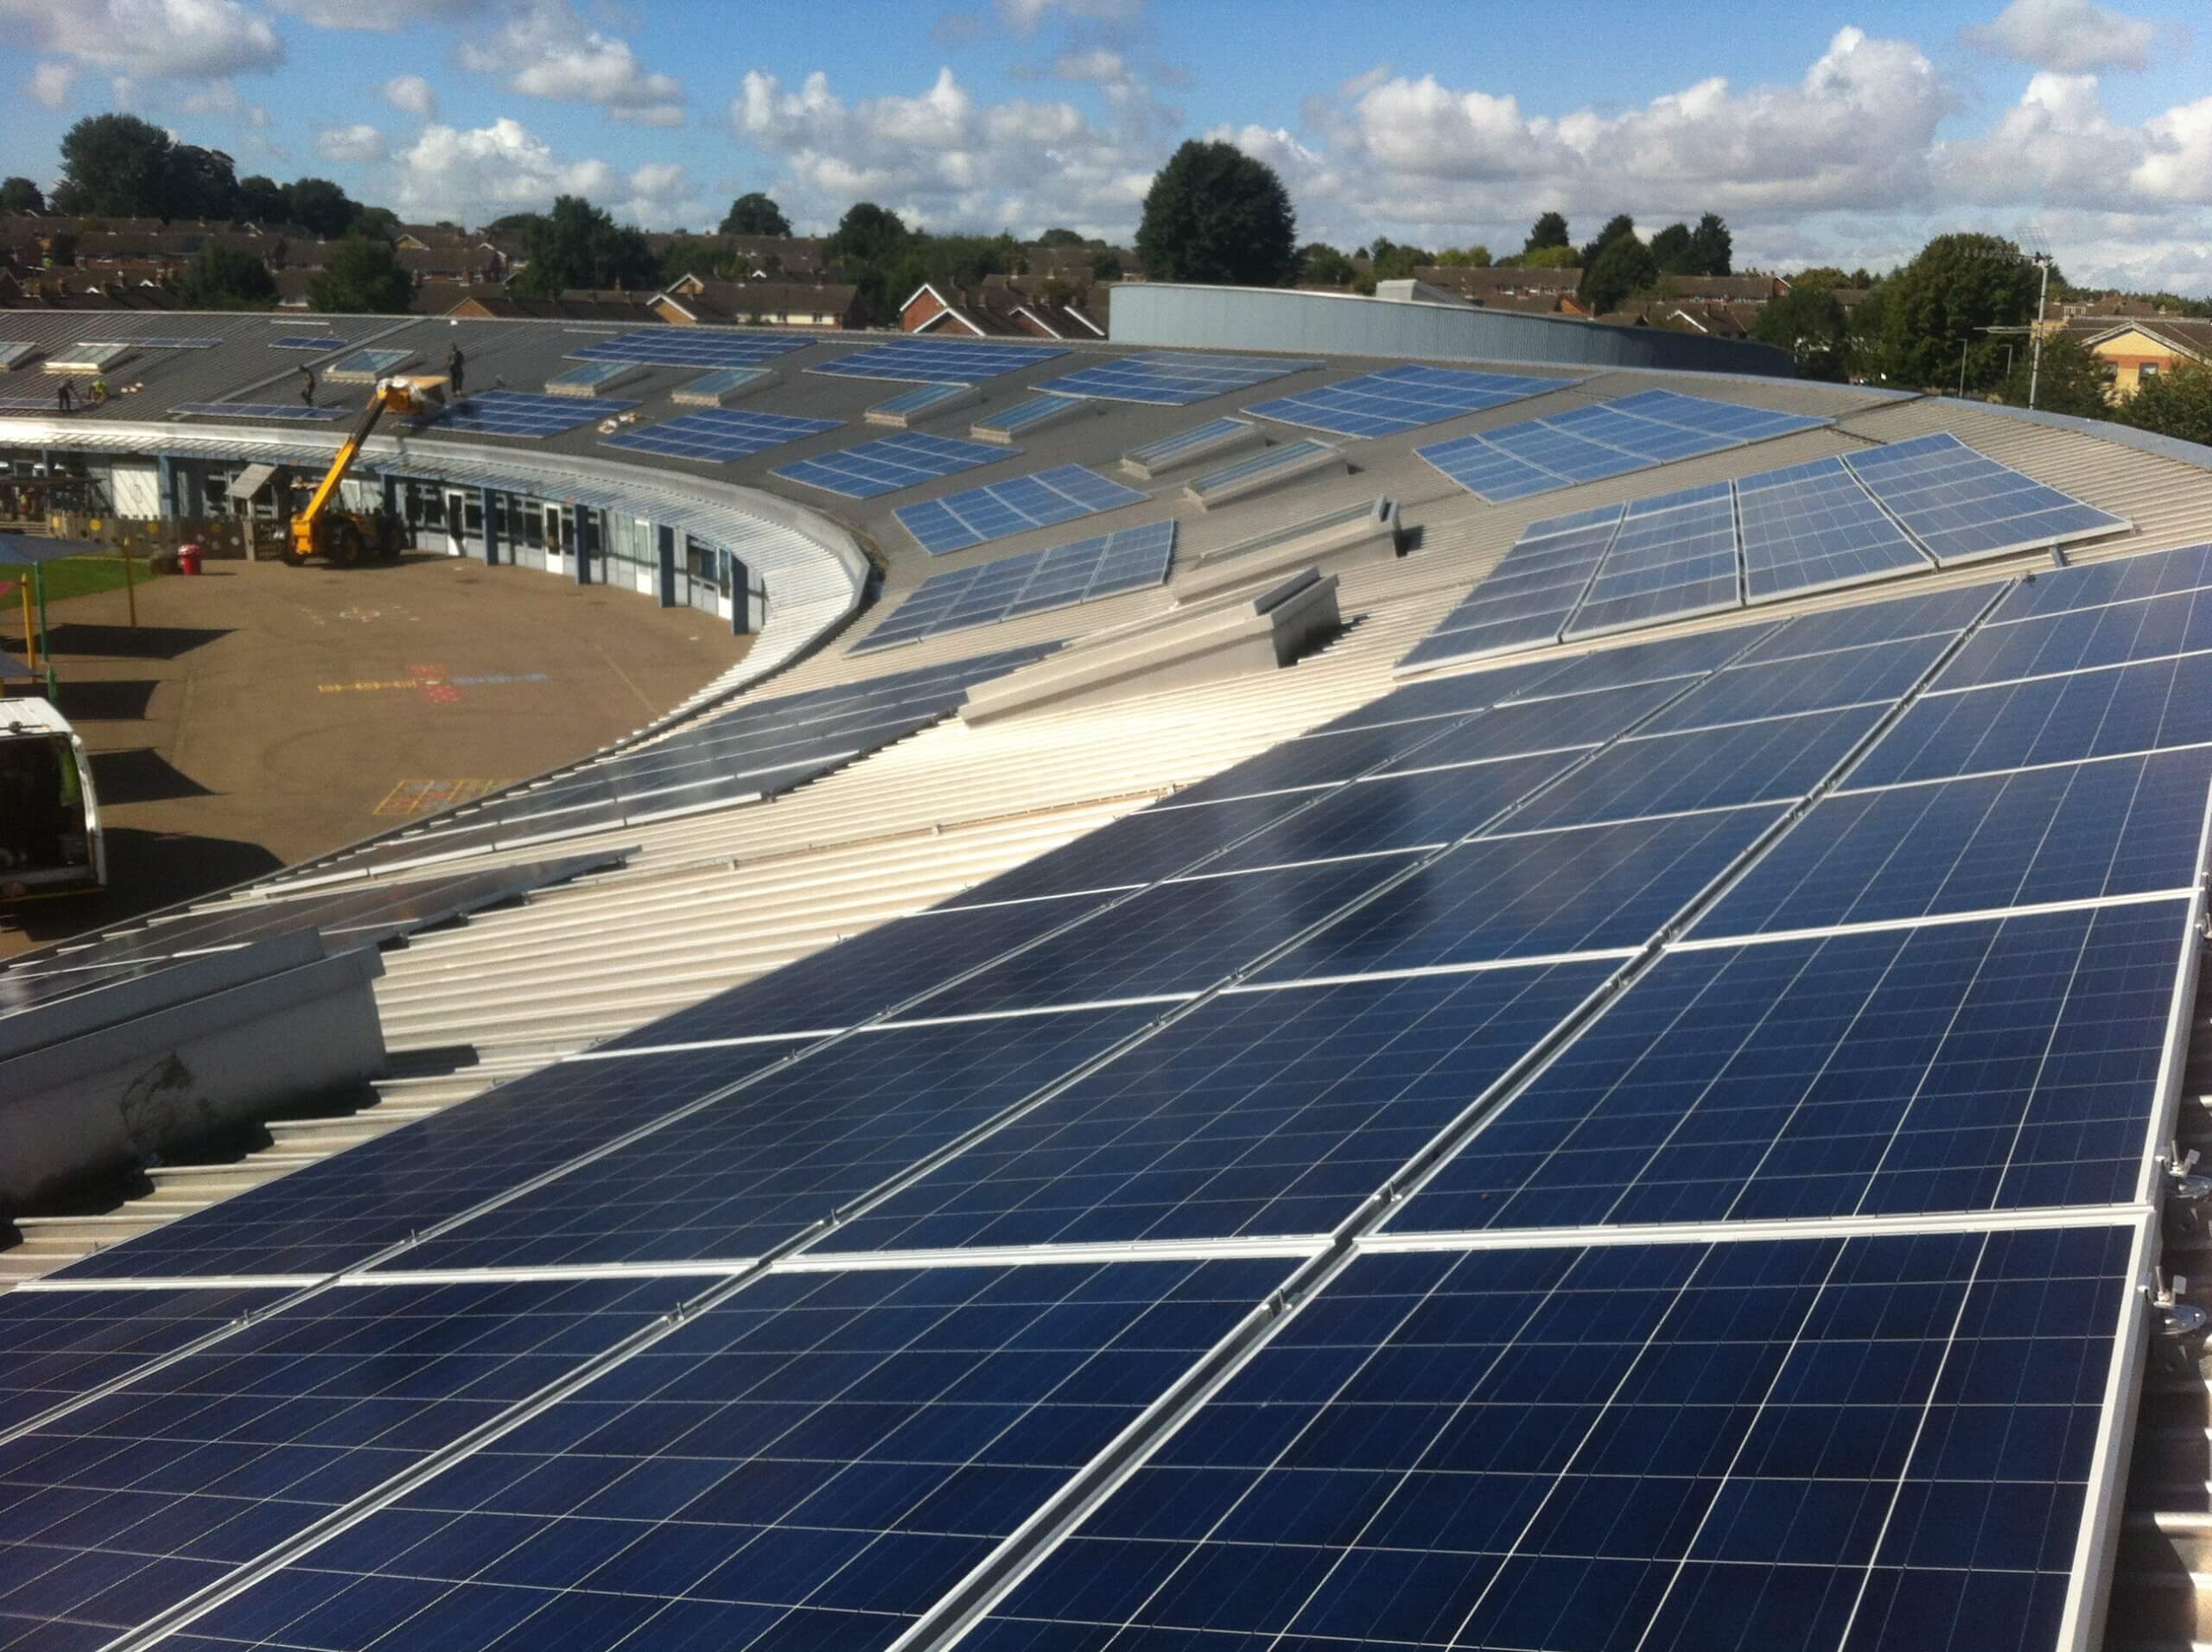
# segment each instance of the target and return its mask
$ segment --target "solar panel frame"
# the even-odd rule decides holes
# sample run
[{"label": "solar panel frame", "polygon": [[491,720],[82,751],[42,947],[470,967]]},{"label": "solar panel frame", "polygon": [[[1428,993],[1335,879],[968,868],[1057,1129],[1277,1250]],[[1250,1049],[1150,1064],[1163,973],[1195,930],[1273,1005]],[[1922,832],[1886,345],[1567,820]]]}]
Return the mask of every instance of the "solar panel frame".
[{"label": "solar panel frame", "polygon": [[1070,353],[1065,347],[1033,344],[962,341],[941,339],[905,338],[896,343],[875,345],[810,365],[804,371],[826,376],[924,382],[978,383]]},{"label": "solar panel frame", "polygon": [[1484,372],[1411,364],[1371,372],[1244,407],[1248,415],[1348,436],[1368,437],[1392,435],[1573,385],[1575,380]]},{"label": "solar panel frame", "polygon": [[590,362],[621,362],[650,366],[729,368],[755,366],[823,340],[817,334],[729,333],[710,328],[664,326],[592,340],[566,352],[569,359]]},{"label": "solar panel frame", "polygon": [[2198,589],[2100,607],[2064,610],[2002,624],[1992,620],[1969,639],[1937,681],[1943,689],[1975,687],[2144,661],[2212,648],[2212,593]]},{"label": "solar panel frame", "polygon": [[907,430],[864,442],[852,447],[773,468],[771,475],[853,499],[869,499],[1020,455],[1019,449]]},{"label": "solar panel frame", "polygon": [[1081,466],[1070,464],[965,490],[896,509],[893,514],[920,549],[932,556],[944,555],[1006,537],[1144,502],[1145,494]]},{"label": "solar panel frame", "polygon": [[894,611],[847,651],[860,654],[1164,583],[1173,563],[1178,524],[1170,518],[931,576],[909,594]]},{"label": "solar panel frame", "polygon": [[651,425],[628,428],[601,439],[601,445],[630,451],[646,452],[706,464],[723,464],[750,457],[782,445],[842,428],[841,421],[788,416],[751,410],[710,408],[680,415]]},{"label": "solar panel frame", "polygon": [[2095,508],[1982,454],[1945,431],[1852,455],[1847,462],[1863,486],[1908,529],[1938,566],[1951,567],[2024,550],[2056,546],[2132,530],[2129,519]]},{"label": "solar panel frame", "polygon": [[1156,405],[1185,406],[1215,397],[1251,388],[1277,378],[1321,366],[1320,361],[1189,352],[1124,356],[1089,365],[1068,375],[1039,383],[1035,388],[1044,391]]},{"label": "solar panel frame", "polygon": [[477,391],[412,422],[418,433],[434,430],[535,441],[561,434],[639,406],[635,400],[549,395],[500,389]]},{"label": "solar panel frame", "polygon": [[1929,570],[1932,561],[1918,544],[1865,489],[1840,458],[1827,458],[1745,479],[1737,485],[1748,601],[1753,603],[1785,599]]}]

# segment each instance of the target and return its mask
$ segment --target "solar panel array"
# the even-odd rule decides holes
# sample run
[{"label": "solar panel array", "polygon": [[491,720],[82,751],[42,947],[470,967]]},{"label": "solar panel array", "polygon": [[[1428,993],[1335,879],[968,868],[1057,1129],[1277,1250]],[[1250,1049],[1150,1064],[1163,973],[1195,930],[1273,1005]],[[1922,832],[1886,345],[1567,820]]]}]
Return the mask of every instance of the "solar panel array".
[{"label": "solar panel array", "polygon": [[774,468],[772,475],[854,499],[873,498],[1014,456],[1015,451],[1001,446],[915,432],[874,439],[831,454]]},{"label": "solar panel array", "polygon": [[1452,480],[1484,499],[1495,502],[1525,497],[1828,424],[1830,421],[1694,397],[1667,391],[1655,391],[1422,447],[1415,452]]},{"label": "solar panel array", "polygon": [[973,384],[1027,367],[1067,353],[1064,348],[1046,346],[957,341],[911,337],[847,353],[808,367],[807,372],[831,376],[866,378]]},{"label": "solar panel array", "polygon": [[1568,386],[1569,380],[1411,365],[1387,369],[1246,407],[1245,412],[1281,422],[1362,438],[1390,435]]},{"label": "solar panel array", "polygon": [[943,555],[1004,537],[1141,502],[1146,495],[1077,465],[1066,465],[898,508],[893,514],[923,550],[931,555]]},{"label": "solar panel array", "polygon": [[1279,377],[1318,367],[1318,361],[1179,352],[1117,358],[1039,384],[1038,389],[1061,394],[1180,407],[1219,395],[1250,388]]},{"label": "solar panel array", "polygon": [[474,392],[414,422],[418,429],[440,429],[463,434],[535,439],[553,435],[638,406],[636,401],[565,395],[559,396],[504,390]]},{"label": "solar panel array", "polygon": [[[1955,546],[1974,537],[2009,551],[2125,531],[2130,524],[1999,465],[1947,435],[1784,467],[1614,506],[1601,506],[1534,523],[1508,554],[1399,665],[1408,671],[1611,632],[1929,569],[1938,556],[1916,534],[1921,527]],[[1891,479],[1895,507],[1871,493],[1865,473]],[[1984,532],[1960,521],[1977,508],[2005,525]],[[1970,491],[1980,505],[1962,507],[1951,502],[1958,489]]]},{"label": "solar panel array", "polygon": [[103,1644],[158,1620],[207,1647],[494,1644],[1060,1646],[1229,1644],[1670,1648],[2054,1649],[2095,1610],[2101,1533],[2118,1515],[2116,1390],[2144,1335],[2158,1144],[2179,1083],[2212,744],[2212,547],[1413,684],[972,890],[338,1156],[99,1253],[0,1306],[0,1538],[24,1585],[0,1596],[0,1628],[54,1645]]},{"label": "solar panel array", "polygon": [[988,653],[830,688],[739,702],[732,709],[661,740],[455,809],[314,870],[402,866],[561,839],[775,797],[887,747],[956,712],[971,686],[1029,663],[1058,645],[1049,644]]},{"label": "solar panel array", "polygon": [[224,341],[219,339],[198,336],[144,335],[132,337],[128,342],[140,348],[155,349],[196,350],[216,348]]},{"label": "solar panel array", "polygon": [[333,407],[314,406],[298,403],[277,403],[187,402],[175,404],[170,410],[172,416],[195,416],[299,423],[333,421],[346,416],[346,410]]},{"label": "solar panel array", "polygon": [[416,352],[408,348],[366,348],[356,351],[330,365],[326,371],[326,377],[334,382],[369,382],[384,377],[416,359]]},{"label": "solar panel array", "polygon": [[582,361],[620,362],[653,365],[721,368],[757,365],[819,341],[814,335],[801,334],[740,333],[689,327],[660,327],[592,341],[567,352],[569,359]]},{"label": "solar panel array", "polygon": [[646,452],[709,463],[728,462],[796,440],[839,428],[840,422],[734,409],[710,409],[682,415],[649,426],[630,428],[602,439],[602,445],[632,451]]},{"label": "solar panel array", "polygon": [[1172,565],[1177,524],[1172,518],[930,576],[905,598],[895,611],[848,651],[857,655],[1034,613],[1065,607],[1163,583]]},{"label": "solar panel array", "polygon": [[292,334],[276,337],[268,341],[271,347],[324,352],[349,347],[353,341],[346,339],[311,334]]}]

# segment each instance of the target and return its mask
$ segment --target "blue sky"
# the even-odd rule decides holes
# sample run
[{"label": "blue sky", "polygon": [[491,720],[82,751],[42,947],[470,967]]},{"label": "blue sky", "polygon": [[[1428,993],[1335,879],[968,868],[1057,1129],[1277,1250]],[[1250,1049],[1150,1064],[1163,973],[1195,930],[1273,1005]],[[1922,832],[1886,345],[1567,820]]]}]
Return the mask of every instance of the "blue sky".
[{"label": "blue sky", "polygon": [[326,175],[408,216],[484,219],[578,191],[650,227],[710,227],[734,193],[766,188],[803,228],[826,228],[852,200],[870,198],[934,227],[1032,232],[1052,223],[1126,240],[1150,174],[1182,138],[1220,136],[1275,164],[1291,187],[1304,235],[1352,246],[1379,232],[1429,245],[1515,245],[1535,212],[1559,206],[1585,234],[1613,211],[1632,211],[1647,231],[1710,206],[1729,218],[1741,264],[1894,264],[1936,231],[1968,226],[2040,238],[2075,278],[2212,293],[2212,97],[2187,17],[2202,5],[2101,6],[2093,0],[1938,0],[1747,7],[1701,16],[1666,7],[1352,0],[969,0],[953,6],[760,0],[0,0],[0,61],[17,65],[0,168],[50,181],[60,134],[82,114],[124,106],[235,156],[241,172]]}]

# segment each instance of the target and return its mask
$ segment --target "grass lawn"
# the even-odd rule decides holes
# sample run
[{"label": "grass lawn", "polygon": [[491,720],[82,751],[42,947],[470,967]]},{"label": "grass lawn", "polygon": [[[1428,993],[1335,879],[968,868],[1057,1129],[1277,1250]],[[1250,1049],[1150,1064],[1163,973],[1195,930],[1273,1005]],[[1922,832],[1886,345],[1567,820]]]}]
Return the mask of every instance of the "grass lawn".
[{"label": "grass lawn", "polygon": [[[49,604],[71,598],[123,588],[125,583],[125,572],[121,557],[110,556],[66,558],[44,565],[42,571],[46,600]],[[142,559],[130,570],[136,582],[143,584],[156,576],[150,566]],[[11,596],[11,601],[20,604],[20,596]],[[22,577],[19,572],[5,577]]]}]

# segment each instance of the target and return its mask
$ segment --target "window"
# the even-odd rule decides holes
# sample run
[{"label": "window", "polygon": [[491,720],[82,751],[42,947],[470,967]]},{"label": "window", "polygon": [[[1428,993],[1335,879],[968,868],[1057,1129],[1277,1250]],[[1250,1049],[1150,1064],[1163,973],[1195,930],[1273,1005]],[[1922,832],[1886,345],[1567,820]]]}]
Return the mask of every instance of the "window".
[{"label": "window", "polygon": [[2139,368],[2139,379],[2148,379],[2157,377],[2160,371],[2160,365],[2154,362],[2143,362]]}]

